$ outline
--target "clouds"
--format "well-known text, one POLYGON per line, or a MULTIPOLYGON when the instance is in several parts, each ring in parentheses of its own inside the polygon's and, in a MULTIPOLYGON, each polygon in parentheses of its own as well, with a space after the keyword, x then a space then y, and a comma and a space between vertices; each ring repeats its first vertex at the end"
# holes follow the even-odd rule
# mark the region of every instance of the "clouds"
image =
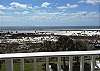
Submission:
POLYGON ((79 6, 78 4, 74 4, 72 5, 68 3, 64 6, 56 7, 59 9, 64 9, 71 8, 75 8, 79 6))
POLYGON ((0 9, 5 9, 7 8, 2 5, 0 5, 0 9))
POLYGON ((81 3, 85 3, 95 5, 99 3, 100 3, 100 0, 82 0, 78 2, 81 3))
POLYGON ((24 4, 16 2, 11 2, 10 4, 6 6, 2 5, 0 5, 0 15, 7 15, 11 16, 16 15, 22 15, 29 14, 32 9, 33 11, 33 7, 32 6, 28 4, 24 4))
POLYGON ((26 16, 28 15, 23 15, 9 16, 0 16, 0 22, 1 24, 0 25, 9 25, 16 26, 14 25, 20 26, 24 25, 25 26, 29 25, 28 26, 34 25, 37 26, 52 26, 50 25, 55 26, 63 26, 61 25, 65 26, 72 25, 70 26, 78 25, 82 25, 80 26, 85 25, 99 25, 99 21, 100 23, 99 18, 99 14, 95 12, 91 12, 81 11, 80 12, 72 13, 63 13, 63 16, 62 13, 58 12, 59 13, 50 13, 38 14, 32 15, 26 16), (6 18, 6 22, 5 20, 6 18))
POLYGON ((17 2, 13 2, 8 5, 10 6, 6 6, 0 5, 0 9, 4 9, 7 10, 10 9, 8 10, 17 9, 30 9, 28 8, 32 9, 32 6, 31 6, 27 4, 22 4, 17 2))
MULTIPOLYGON (((47 2, 43 2, 40 6, 32 6, 32 4, 27 4, 16 2, 11 2, 10 4, 6 6, 0 5, 0 10, 4 10, 2 11, 5 12, 5 15, 19 15, 23 14, 21 15, 26 14, 26 15, 29 14, 33 14, 35 11, 35 13, 38 12, 36 13, 40 12, 44 12, 47 11, 43 8, 48 8, 48 6, 52 3, 47 2)), ((3 14, 4 16, 4 13, 1 13, 0 15, 3 14)))
POLYGON ((10 7, 8 8, 15 9, 32 9, 32 6, 27 4, 23 4, 16 2, 12 2, 11 4, 10 2, 10 7))
MULTIPOLYGON (((35 14, 45 13, 45 12, 52 13, 53 12, 53 13, 58 13, 60 11, 60 9, 67 9, 67 8, 70 8, 71 9, 71 8, 77 8, 79 5, 78 4, 70 4, 70 3, 67 3, 65 6, 56 6, 55 9, 53 7, 50 6, 54 4, 48 2, 43 2, 43 3, 42 2, 40 6, 37 6, 37 5, 36 6, 32 6, 31 4, 30 5, 29 4, 19 3, 19 2, 11 2, 8 6, 3 6, 3 5, 0 5, 0 9, 3 9, 3 10, 5 12, 6 15, 21 15, 22 14, 22 15, 33 15, 35 13, 35 14), (59 9, 59 10, 58 10, 59 9)), ((5 15, 2 12, 1 14, 5 15)))
POLYGON ((41 7, 43 7, 47 8, 51 3, 45 2, 43 3, 42 3, 41 7))
POLYGON ((27 5, 18 3, 19 2, 14 2, 10 3, 10 6, 13 8, 24 8, 24 9, 28 7, 27 5))
POLYGON ((98 11, 95 10, 99 8, 96 8, 96 4, 100 3, 99 2, 99 0, 81 0, 78 2, 79 1, 74 2, 70 2, 73 0, 64 0, 64 2, 59 3, 52 1, 46 1, 48 2, 43 1, 38 3, 39 4, 35 4, 27 3, 29 4, 22 2, 17 2, 18 1, 16 0, 16 2, 10 2, 8 5, 5 5, 1 4, 0 7, 0 25, 12 25, 10 26, 15 25, 27 25, 25 26, 29 25, 29 26, 33 25, 38 26, 36 25, 46 26, 44 25, 48 26, 52 26, 50 25, 54 26, 59 25, 57 26, 76 25, 80 25, 82 24, 80 23, 85 23, 81 25, 85 25, 88 23, 88 25, 99 25, 99 21, 100 15, 98 11))
MULTIPOLYGON (((36 13, 41 12, 42 13, 46 12, 50 13, 55 12, 53 13, 57 12, 61 12, 62 10, 62 12, 66 11, 66 13, 68 8, 68 11, 73 11, 73 8, 75 11, 75 8, 77 12, 80 7, 81 10, 81 7, 79 3, 81 3, 85 2, 87 0, 80 0, 80 2, 78 3, 76 2, 77 3, 72 3, 64 2, 66 3, 59 5, 61 4, 57 5, 57 3, 49 2, 43 2, 37 5, 28 4, 16 2, 14 2, 8 3, 10 4, 6 6, 0 5, 0 9, 3 9, 5 13, 9 14, 10 12, 10 15, 13 14, 11 15, 16 14, 32 14, 38 12, 36 13)), ((93 2, 99 2, 99 0, 97 1, 98 0, 93 0, 93 2)))

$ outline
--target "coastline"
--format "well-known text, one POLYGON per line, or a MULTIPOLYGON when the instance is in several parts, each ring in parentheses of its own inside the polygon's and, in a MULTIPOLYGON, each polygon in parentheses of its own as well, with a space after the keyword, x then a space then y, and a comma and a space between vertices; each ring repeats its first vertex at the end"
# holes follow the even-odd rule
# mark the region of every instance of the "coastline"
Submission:
POLYGON ((83 37, 85 35, 89 36, 96 35, 100 35, 100 29, 61 29, 59 30, 13 30, 11 31, 7 30, 9 31, 2 30, 4 31, 0 31, 0 33, 7 33, 7 32, 15 34, 22 33, 27 33, 40 34, 48 34, 61 35, 65 35, 69 36, 70 35, 74 35, 79 36, 80 34, 80 37, 83 33, 83 37))

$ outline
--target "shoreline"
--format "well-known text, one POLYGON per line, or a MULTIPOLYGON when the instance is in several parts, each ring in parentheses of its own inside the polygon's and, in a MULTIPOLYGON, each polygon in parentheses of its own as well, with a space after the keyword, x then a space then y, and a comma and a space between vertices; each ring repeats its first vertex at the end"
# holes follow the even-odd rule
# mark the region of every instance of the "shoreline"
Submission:
POLYGON ((44 34, 51 35, 49 34, 60 35, 64 35, 69 36, 73 35, 80 36, 88 36, 99 35, 100 37, 100 29, 61 29, 59 30, 29 30, 25 31, 27 30, 23 30, 9 31, 10 30, 4 31, 0 31, 0 33, 6 33, 15 34, 19 34, 24 33, 25 34, 29 33, 34 34, 39 34, 37 35, 41 34, 39 35, 44 34))

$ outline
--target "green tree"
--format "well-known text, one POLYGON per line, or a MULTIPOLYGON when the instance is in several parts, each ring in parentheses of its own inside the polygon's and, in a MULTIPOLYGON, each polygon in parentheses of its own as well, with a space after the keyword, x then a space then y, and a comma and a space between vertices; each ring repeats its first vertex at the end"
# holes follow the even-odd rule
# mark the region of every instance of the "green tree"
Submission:
MULTIPOLYGON (((76 39, 73 40, 70 38, 66 36, 60 36, 58 39, 57 43, 56 41, 56 46, 59 51, 78 51, 87 50, 89 43, 85 41, 79 39, 75 40, 76 39)), ((75 61, 77 61, 73 63, 73 67, 74 71, 79 71, 80 70, 79 67, 80 67, 79 64, 80 66, 79 57, 77 56, 75 56, 75 61)), ((67 65, 66 67, 65 58, 64 56, 63 59, 63 70, 65 71, 69 69, 65 69, 69 67, 67 65)), ((90 71, 90 65, 87 63, 85 63, 85 67, 86 71, 90 71)))
POLYGON ((74 45, 73 40, 66 36, 60 36, 58 39, 57 43, 56 41, 56 46, 59 51, 70 51, 74 50, 74 45))
POLYGON ((45 40, 43 43, 43 45, 41 49, 39 50, 42 51, 51 52, 56 51, 56 49, 55 42, 53 41, 49 41, 45 40))

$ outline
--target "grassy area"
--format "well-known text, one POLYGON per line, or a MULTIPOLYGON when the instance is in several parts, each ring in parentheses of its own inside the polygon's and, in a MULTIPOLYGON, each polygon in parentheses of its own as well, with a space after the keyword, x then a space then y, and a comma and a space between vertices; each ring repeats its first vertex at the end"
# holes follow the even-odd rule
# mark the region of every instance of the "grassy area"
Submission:
MULTIPOLYGON (((33 71, 33 63, 25 63, 24 66, 24 71, 33 71)), ((44 62, 37 62, 36 64, 37 68, 36 71, 45 71, 43 70, 42 69, 42 64, 46 63, 44 62)), ((14 71, 20 71, 20 64, 18 63, 14 63, 14 71)), ((2 67, 0 71, 6 71, 6 67, 5 64, 2 64, 2 67)), ((58 63, 56 62, 49 62, 52 63, 58 63)), ((100 71, 100 69, 98 70, 94 70, 96 71, 100 71)))
MULTIPOLYGON (((32 71, 33 69, 33 64, 31 63, 25 63, 24 69, 26 69, 23 71, 32 71)), ((20 71, 20 65, 21 64, 18 63, 14 64, 14 71, 20 71)), ((43 71, 42 68, 42 63, 37 63, 37 71, 43 71)), ((0 71, 6 71, 6 67, 5 64, 2 64, 2 67, 0 71)))
MULTIPOLYGON (((33 71, 33 63, 25 63, 24 66, 24 71, 33 71)), ((45 64, 45 62, 38 62, 35 64, 37 67, 37 71, 45 71, 41 69, 43 68, 42 65, 43 64, 45 64)), ((18 63, 14 63, 14 71, 20 71, 20 64, 18 63)), ((6 67, 5 64, 2 64, 2 67, 0 71, 6 71, 6 67)), ((49 62, 52 63, 58 63, 56 62, 49 62)))

